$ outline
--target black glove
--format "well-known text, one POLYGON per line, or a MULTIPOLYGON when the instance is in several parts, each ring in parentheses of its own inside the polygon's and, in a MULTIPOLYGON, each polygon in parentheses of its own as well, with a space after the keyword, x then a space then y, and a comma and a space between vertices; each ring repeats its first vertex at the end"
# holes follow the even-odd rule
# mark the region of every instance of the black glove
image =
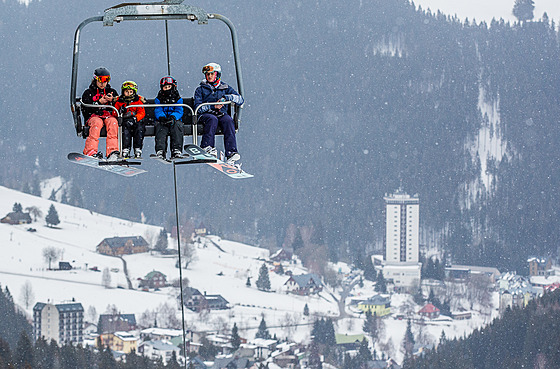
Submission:
POLYGON ((176 122, 176 120, 173 116, 169 118, 165 123, 166 125, 171 126, 176 122))
POLYGON ((132 116, 133 117, 130 117, 123 119, 123 125, 129 129, 133 129, 135 124, 136 124, 136 117, 132 116))
POLYGON ((123 118, 127 118, 134 117, 135 115, 135 113, 128 110, 123 114, 123 118))

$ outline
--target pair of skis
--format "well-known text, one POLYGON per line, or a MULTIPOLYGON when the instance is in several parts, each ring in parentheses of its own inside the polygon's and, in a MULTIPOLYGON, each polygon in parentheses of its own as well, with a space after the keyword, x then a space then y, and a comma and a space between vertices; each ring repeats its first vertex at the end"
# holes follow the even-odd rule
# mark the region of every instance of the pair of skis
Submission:
MULTIPOLYGON (((232 178, 238 179, 249 178, 254 176, 242 170, 237 166, 229 164, 212 156, 196 145, 189 144, 184 147, 185 152, 187 156, 182 158, 170 159, 161 159, 152 154, 150 157, 157 160, 165 163, 186 164, 196 164, 203 163, 211 166, 221 172, 232 178)), ((136 159, 119 159, 115 161, 109 161, 105 159, 99 159, 78 153, 69 153, 67 159, 74 163, 108 171, 113 173, 127 177, 132 177, 147 171, 136 167, 142 163, 136 159)))

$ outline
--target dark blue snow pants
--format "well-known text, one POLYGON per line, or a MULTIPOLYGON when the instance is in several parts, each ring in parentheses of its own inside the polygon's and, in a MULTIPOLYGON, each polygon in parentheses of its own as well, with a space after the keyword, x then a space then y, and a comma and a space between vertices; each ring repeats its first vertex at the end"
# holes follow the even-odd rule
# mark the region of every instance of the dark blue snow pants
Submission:
POLYGON ((204 125, 204 132, 200 146, 204 148, 208 146, 215 147, 215 136, 218 126, 221 128, 224 134, 224 147, 226 156, 229 157, 232 153, 237 152, 237 148, 234 123, 231 117, 227 114, 225 114, 220 117, 210 113, 204 113, 199 117, 198 122, 204 125))

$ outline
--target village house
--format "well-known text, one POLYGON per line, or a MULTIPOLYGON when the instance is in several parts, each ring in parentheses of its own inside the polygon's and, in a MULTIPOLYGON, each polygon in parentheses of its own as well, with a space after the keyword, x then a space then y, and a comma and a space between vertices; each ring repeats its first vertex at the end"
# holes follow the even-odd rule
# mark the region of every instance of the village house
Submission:
POLYGON ((270 256, 270 260, 274 262, 291 261, 292 259, 292 253, 283 248, 281 248, 270 256))
POLYGON ((385 316, 391 313, 390 300, 380 295, 376 295, 366 300, 359 302, 357 306, 361 311, 365 312, 369 311, 372 315, 374 314, 380 317, 385 316))
POLYGON ((140 281, 139 286, 141 288, 152 288, 152 289, 165 287, 167 284, 166 275, 158 271, 154 270, 150 272, 140 281))
POLYGON ((301 295, 308 295, 318 293, 322 291, 322 283, 320 279, 317 275, 313 274, 306 274, 302 275, 291 275, 289 278, 284 284, 287 292, 289 292, 301 295))
POLYGON ((208 230, 206 226, 201 222, 199 226, 194 229, 194 236, 197 237, 203 237, 207 235, 208 235, 208 230))
POLYGON ((109 333, 113 333, 119 331, 131 331, 137 329, 137 325, 136 320, 134 314, 101 314, 99 317, 97 327, 97 334, 109 333))
POLYGON ((140 253, 149 252, 149 246, 147 242, 143 237, 139 236, 132 236, 130 237, 118 237, 106 238, 96 247, 96 251, 101 254, 106 255, 113 256, 117 256, 140 253))
POLYGON ((204 295, 197 289, 190 287, 184 288, 183 299, 184 306, 193 311, 199 312, 206 309, 213 310, 222 310, 230 308, 229 302, 221 295, 209 295, 205 293, 204 295))
POLYGON ((530 300, 542 294, 542 288, 534 287, 530 282, 528 278, 518 275, 513 272, 507 272, 502 275, 498 282, 500 296, 499 303, 499 311, 501 315, 507 308, 519 307, 521 308, 526 306, 530 300))
POLYGON ((351 335, 345 334, 335 334, 335 339, 337 347, 342 347, 345 351, 354 350, 358 350, 362 342, 366 337, 362 334, 351 335))
POLYGON ((552 274, 552 262, 550 258, 544 258, 531 257, 527 261, 529 268, 529 276, 544 276, 552 274))
POLYGON ((174 351, 178 361, 181 349, 170 342, 166 340, 158 340, 154 341, 150 340, 149 341, 145 341, 139 344, 138 349, 138 353, 142 355, 147 357, 152 360, 156 360, 161 359, 164 365, 168 365, 167 364, 172 357, 174 351))
POLYGON ((105 347, 109 347, 113 351, 123 352, 127 354, 133 351, 137 351, 137 344, 138 338, 131 333, 127 332, 118 331, 113 333, 104 333, 99 335, 98 340, 99 344, 105 347))
POLYGON ((28 224, 32 223, 32 219, 31 218, 30 213, 18 212, 11 212, 1 219, 0 220, 1 223, 5 223, 13 225, 20 224, 28 224))
MULTIPOLYGON (((147 328, 141 331, 140 332, 140 337, 143 341, 154 340, 154 341, 159 340, 166 340, 170 341, 176 337, 182 337, 182 330, 178 329, 151 327, 153 328, 147 328)), ((188 333, 191 331, 187 331, 187 335, 188 333)))
POLYGON ((422 309, 418 311, 418 314, 423 317, 429 319, 434 319, 438 318, 440 314, 440 310, 432 304, 428 302, 422 309))

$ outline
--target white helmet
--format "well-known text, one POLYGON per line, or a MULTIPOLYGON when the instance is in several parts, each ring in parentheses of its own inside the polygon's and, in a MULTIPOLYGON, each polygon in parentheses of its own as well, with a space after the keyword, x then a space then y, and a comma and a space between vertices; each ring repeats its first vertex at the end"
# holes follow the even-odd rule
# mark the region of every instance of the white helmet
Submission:
POLYGON ((215 72, 218 72, 218 75, 221 75, 221 67, 219 64, 215 63, 208 63, 202 68, 202 72, 203 74, 215 72))

